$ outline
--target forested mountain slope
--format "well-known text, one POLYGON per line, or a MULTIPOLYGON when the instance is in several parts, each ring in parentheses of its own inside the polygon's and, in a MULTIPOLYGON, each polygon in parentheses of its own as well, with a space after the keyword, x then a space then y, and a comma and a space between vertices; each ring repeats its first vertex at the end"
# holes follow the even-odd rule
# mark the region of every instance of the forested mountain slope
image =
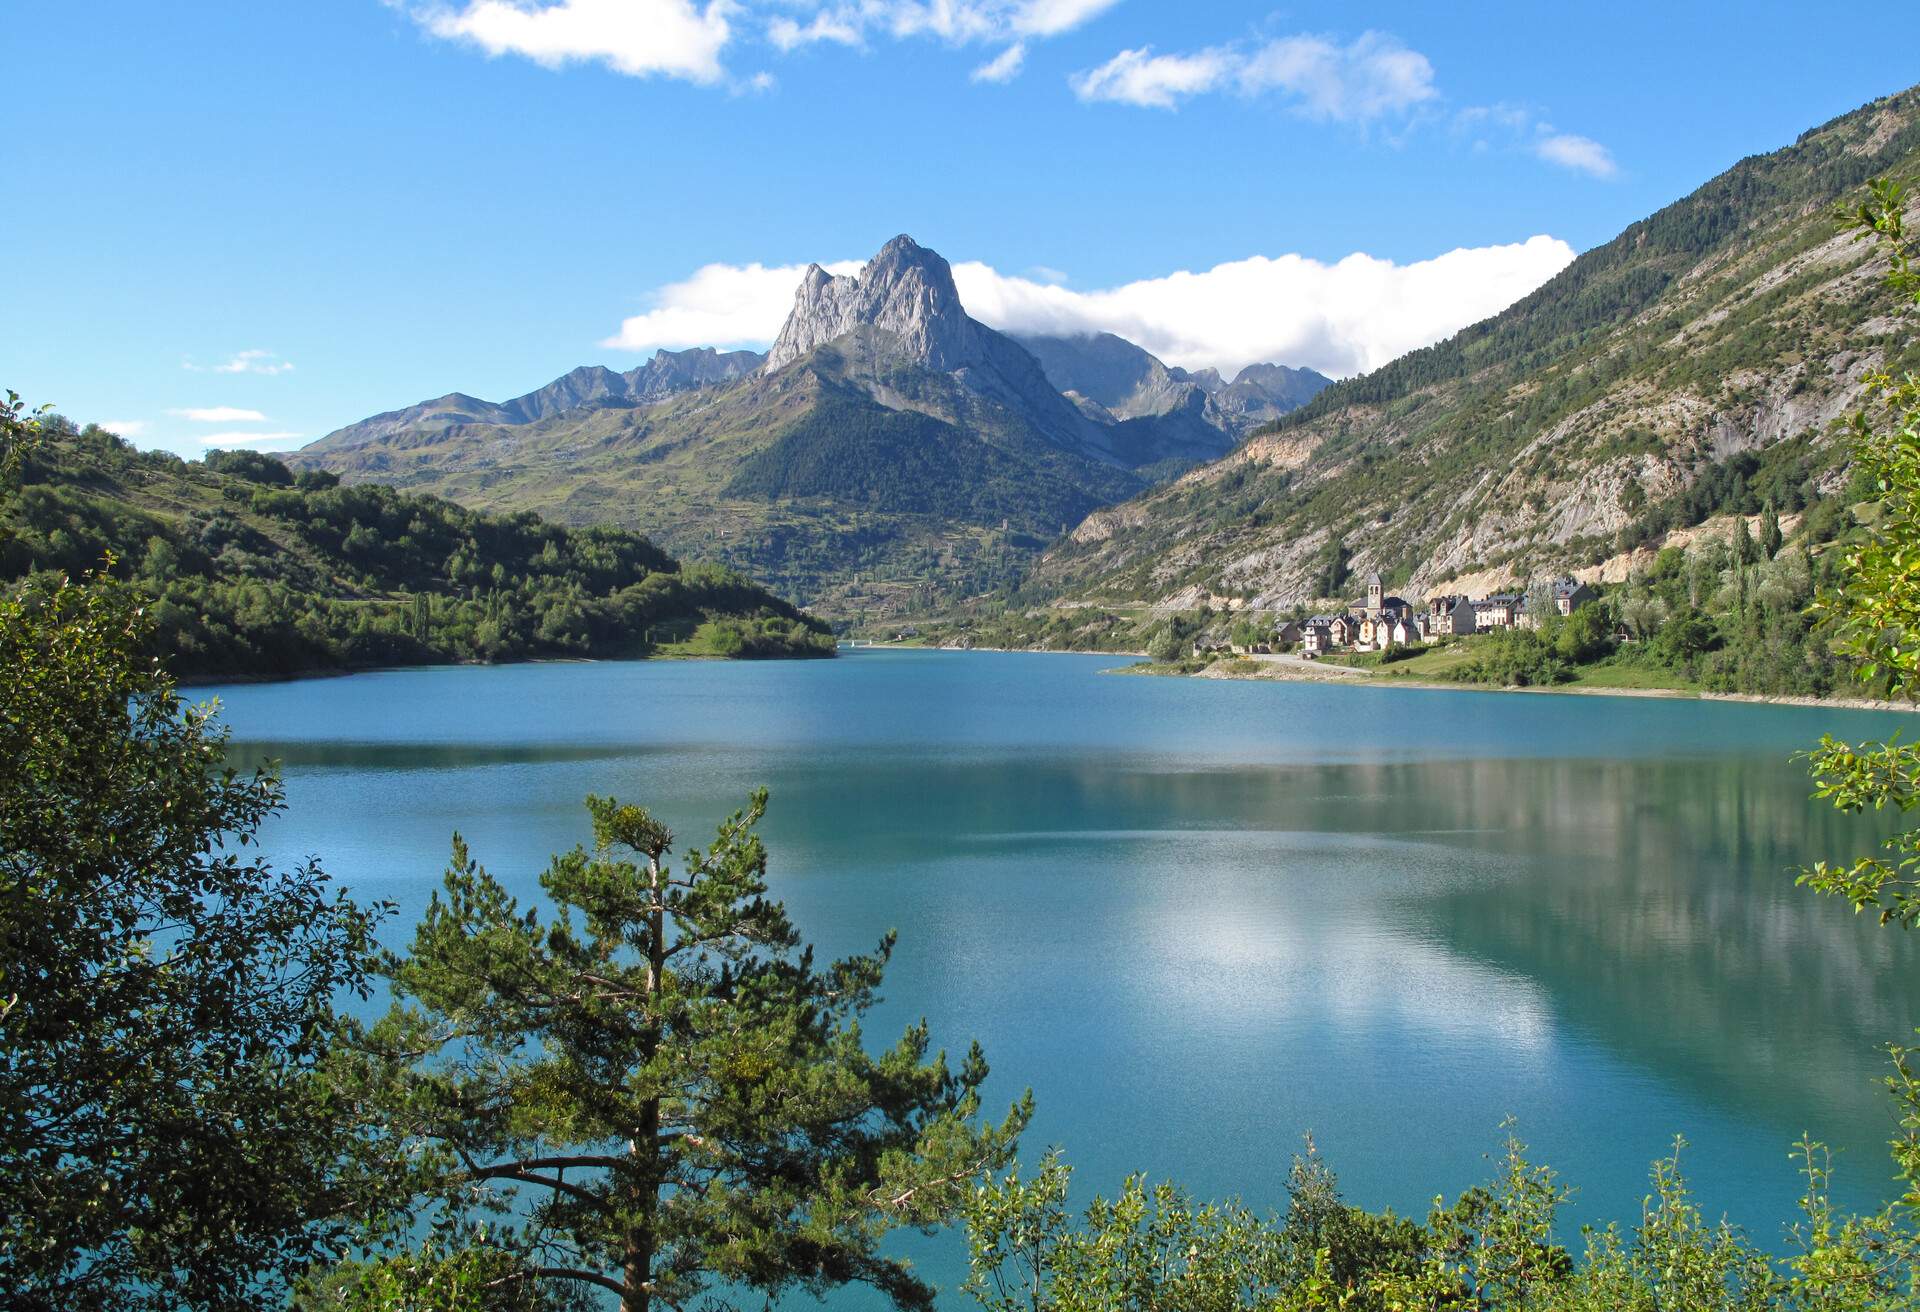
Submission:
POLYGON ((138 453, 110 433, 55 420, 22 469, 17 490, 0 499, 0 578, 17 579, 34 570, 90 571, 111 551, 114 572, 151 598, 160 654, 180 677, 268 677, 369 666, 576 656, 639 657, 673 646, 691 653, 742 656, 831 655, 834 645, 824 626, 737 573, 714 566, 684 566, 643 537, 616 529, 571 529, 528 514, 496 516, 376 485, 345 487, 330 473, 292 471, 275 459, 252 452, 216 453, 200 464, 163 452, 138 453))
MULTIPOLYGON (((1219 404, 1199 384, 1181 383, 1184 404, 1112 414, 1064 396, 1026 347, 967 315, 945 259, 901 235, 887 244, 857 275, 836 277, 813 265, 802 279, 787 321, 769 354, 661 353, 647 379, 586 368, 514 402, 496 405, 456 394, 344 427, 290 457, 294 465, 440 494, 481 509, 534 511, 571 524, 609 523, 645 531, 673 550, 726 561, 816 610, 855 619, 1011 585, 1037 552, 1091 512, 1228 451, 1243 430, 1227 417, 1264 407, 1276 413, 1313 382, 1289 371, 1235 390, 1212 376, 1219 404)), ((1139 347, 1111 341, 1166 373, 1139 347)))
POLYGON ((1757 513, 1770 501, 1783 513, 1841 485, 1844 454, 1831 438, 1832 422, 1857 404, 1870 369, 1920 365, 1913 335, 1896 321, 1874 249, 1840 233, 1835 215, 1875 175, 1920 175, 1920 93, 1910 89, 1832 121, 1776 153, 1745 159, 1686 198, 1637 223, 1501 314, 1364 376, 1337 384, 1253 436, 1235 453, 1131 502, 1092 514, 1037 564, 1026 599, 1187 606, 1225 598, 1278 609, 1340 590, 1347 573, 1376 569, 1408 596, 1465 576, 1514 579, 1601 562, 1717 512, 1757 513))

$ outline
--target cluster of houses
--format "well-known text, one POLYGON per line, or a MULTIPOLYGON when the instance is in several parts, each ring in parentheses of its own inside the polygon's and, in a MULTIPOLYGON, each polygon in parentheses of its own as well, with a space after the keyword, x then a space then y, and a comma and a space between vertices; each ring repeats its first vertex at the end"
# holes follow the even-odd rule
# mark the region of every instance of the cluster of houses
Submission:
POLYGON ((1272 649, 1297 649, 1310 658, 1335 650, 1384 651, 1397 646, 1421 644, 1445 637, 1503 629, 1532 627, 1548 606, 1565 616, 1598 597, 1592 587, 1570 578, 1556 579, 1523 592, 1501 592, 1476 599, 1463 595, 1434 595, 1420 607, 1400 597, 1386 595, 1381 577, 1376 572, 1368 578, 1366 601, 1354 603, 1343 613, 1280 622, 1273 636, 1272 649))

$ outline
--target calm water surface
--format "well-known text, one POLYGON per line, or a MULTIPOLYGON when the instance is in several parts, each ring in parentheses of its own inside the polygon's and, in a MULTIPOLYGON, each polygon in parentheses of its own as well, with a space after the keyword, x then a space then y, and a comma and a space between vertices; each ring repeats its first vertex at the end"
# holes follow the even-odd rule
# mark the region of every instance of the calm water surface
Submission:
MULTIPOLYGON (((1414 1212, 1485 1178, 1505 1115, 1578 1192, 1570 1221, 1636 1217, 1650 1161, 1680 1132, 1704 1204, 1774 1241, 1798 1194, 1786 1153, 1803 1131, 1837 1145, 1847 1201, 1869 1206, 1890 1194, 1882 1046, 1920 1025, 1920 961, 1911 942, 1793 887, 1791 868, 1816 857, 1865 851, 1886 823, 1844 819, 1811 801, 1803 766, 1788 758, 1828 729, 1853 737, 1884 736, 1898 716, 1715 703, 1110 677, 1111 657, 859 651, 834 662, 591 664, 407 671, 292 684, 217 688, 239 757, 283 761, 291 810, 266 832, 268 850, 287 862, 313 853, 363 896, 398 901, 397 944, 438 882, 455 828, 482 862, 527 897, 548 855, 584 839, 586 792, 644 802, 695 843, 756 784, 771 788, 772 881, 804 933, 832 953, 866 949, 890 926, 902 931, 876 1036, 923 1014, 951 1050, 978 1036, 994 1066, 997 1101, 1031 1084, 1040 1107, 1027 1147, 1065 1146, 1082 1198, 1138 1169, 1265 1206, 1279 1202, 1288 1158, 1311 1130, 1356 1202, 1414 1212)), ((950 1239, 921 1252, 933 1274, 951 1278, 959 1249, 950 1239)))

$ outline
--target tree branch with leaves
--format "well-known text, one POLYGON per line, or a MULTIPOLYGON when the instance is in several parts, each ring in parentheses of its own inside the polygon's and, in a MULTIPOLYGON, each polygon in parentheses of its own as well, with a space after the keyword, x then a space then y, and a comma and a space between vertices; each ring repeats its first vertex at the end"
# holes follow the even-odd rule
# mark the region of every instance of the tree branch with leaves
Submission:
MULTIPOLYGON (((1836 649, 1856 664, 1858 678, 1885 697, 1910 702, 1920 699, 1920 378, 1879 370, 1866 378, 1875 403, 1851 418, 1852 456, 1874 490, 1871 530, 1845 548, 1842 588, 1818 603, 1836 649)), ((1849 744, 1827 734, 1812 755, 1818 795, 1846 812, 1890 809, 1906 813, 1920 801, 1920 749, 1895 737, 1881 743, 1849 744)), ((1876 910, 1883 924, 1920 925, 1920 829, 1889 839, 1882 855, 1863 856, 1846 865, 1821 862, 1803 873, 1800 881, 1818 891, 1847 899, 1859 910, 1876 910)), ((1889 262, 1887 281, 1903 299, 1920 308, 1920 274, 1912 265, 1912 241, 1906 230, 1907 191, 1894 181, 1873 182, 1868 199, 1845 217, 1863 239, 1879 242, 1889 262)))

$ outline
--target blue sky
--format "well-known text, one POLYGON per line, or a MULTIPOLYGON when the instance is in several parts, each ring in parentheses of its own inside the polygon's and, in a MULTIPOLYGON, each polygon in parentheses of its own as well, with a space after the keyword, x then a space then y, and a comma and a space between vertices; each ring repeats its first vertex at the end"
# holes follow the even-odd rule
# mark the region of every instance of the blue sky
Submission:
POLYGON ((159 5, 148 2, 11 6, 0 49, 18 79, 0 107, 0 163, 12 194, 0 217, 9 313, 0 317, 0 383, 76 417, 137 427, 139 441, 196 454, 210 437, 289 447, 368 414, 455 389, 501 399, 589 361, 631 368, 659 345, 743 344, 772 333, 795 265, 859 260, 902 230, 954 259, 974 313, 1009 327, 1121 327, 1177 363, 1237 365, 1258 357, 1351 372, 1481 315, 1728 165, 1918 77, 1908 43, 1862 40, 1858 26, 1781 4, 1620 6, 1147 4, 1142 0, 717 0, 347 0, 159 5))

